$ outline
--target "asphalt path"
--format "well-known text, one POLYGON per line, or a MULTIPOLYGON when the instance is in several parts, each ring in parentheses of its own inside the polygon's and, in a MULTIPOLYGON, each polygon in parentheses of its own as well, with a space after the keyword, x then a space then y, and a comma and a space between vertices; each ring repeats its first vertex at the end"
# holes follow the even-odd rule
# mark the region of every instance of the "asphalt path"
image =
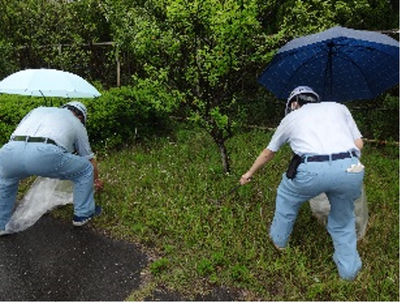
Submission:
POLYGON ((121 241, 115 241, 100 235, 87 227, 76 227, 45 215, 32 227, 22 232, 0 237, 0 300, 39 300, 43 301, 52 300, 70 300, 77 301, 100 300, 115 301, 124 300, 140 283, 140 272, 147 264, 147 258, 132 245, 121 241))
MULTIPOLYGON (((0 236, 0 301, 123 301, 135 290, 139 289, 141 285, 141 272, 148 264, 148 257, 144 254, 134 245, 127 242, 111 239, 99 233, 87 226, 75 227, 70 223, 56 219, 49 215, 44 215, 35 225, 22 232, 10 235, 0 236)), ((206 296, 199 296, 194 300, 213 301, 239 300, 237 294, 223 288, 216 288, 212 293, 206 296)), ((178 293, 171 293, 161 289, 156 289, 144 300, 152 300, 175 301, 185 299, 178 293)))

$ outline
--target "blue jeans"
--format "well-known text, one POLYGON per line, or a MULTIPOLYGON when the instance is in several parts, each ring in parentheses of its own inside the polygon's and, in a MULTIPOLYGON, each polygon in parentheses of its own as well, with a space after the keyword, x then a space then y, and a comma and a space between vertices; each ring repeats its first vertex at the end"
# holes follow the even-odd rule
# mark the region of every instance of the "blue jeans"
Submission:
POLYGON ((67 152, 62 148, 51 144, 26 142, 20 141, 13 141, 4 145, 0 150, 0 230, 4 230, 7 223, 11 218, 18 191, 18 186, 20 180, 33 175, 64 180, 71 180, 74 184, 73 196, 74 210, 74 215, 81 216, 88 216, 94 213, 95 209, 93 184, 94 172, 93 166, 88 159, 67 152))
POLYGON ((362 265, 357 249, 357 241, 355 224, 354 205, 354 201, 360 196, 362 183, 364 175, 364 170, 360 172, 354 173, 346 172, 346 169, 358 162, 358 158, 354 157, 352 158, 322 162, 306 162, 299 165, 297 174, 294 179, 288 179, 284 173, 277 192, 275 213, 270 230, 270 235, 274 243, 280 247, 285 247, 293 228, 300 206, 305 202, 323 192, 325 192, 330 202, 331 208, 327 224, 327 229, 332 238, 335 249, 333 259, 337 266, 340 276, 347 280, 353 280, 356 276, 362 265))

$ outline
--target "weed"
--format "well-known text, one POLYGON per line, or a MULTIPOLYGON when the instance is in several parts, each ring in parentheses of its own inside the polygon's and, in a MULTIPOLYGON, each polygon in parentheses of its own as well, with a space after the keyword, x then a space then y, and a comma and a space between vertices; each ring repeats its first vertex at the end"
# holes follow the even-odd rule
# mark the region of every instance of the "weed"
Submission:
POLYGON ((160 259, 155 261, 150 264, 150 271, 155 275, 159 275, 168 268, 170 263, 168 259, 164 258, 162 258, 160 259))
POLYGON ((105 189, 96 201, 103 206, 104 214, 101 219, 93 221, 95 225, 106 230, 116 237, 127 238, 161 254, 161 258, 150 265, 150 271, 156 277, 155 282, 177 291, 194 295, 212 285, 242 288, 251 296, 266 300, 399 300, 399 174, 399 149, 394 146, 382 147, 366 144, 361 160, 366 167, 365 183, 370 215, 366 237, 357 245, 364 265, 356 281, 350 282, 341 280, 332 259, 333 245, 327 230, 312 216, 308 203, 301 208, 289 242, 289 247, 285 253, 277 252, 268 239, 268 230, 274 213, 276 189, 291 157, 291 150, 286 146, 276 154, 274 160, 259 171, 248 185, 241 187, 217 203, 210 201, 222 196, 237 184, 242 174, 247 170, 270 139, 271 133, 257 130, 237 135, 227 142, 232 170, 229 175, 222 173, 219 152, 207 134, 197 129, 178 129, 174 137, 160 138, 123 149, 99 159, 100 173, 105 182, 105 189))

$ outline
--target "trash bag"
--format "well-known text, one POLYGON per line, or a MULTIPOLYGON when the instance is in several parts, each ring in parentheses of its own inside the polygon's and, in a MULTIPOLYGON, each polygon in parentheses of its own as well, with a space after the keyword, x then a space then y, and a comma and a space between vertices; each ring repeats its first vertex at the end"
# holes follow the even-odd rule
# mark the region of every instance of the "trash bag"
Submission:
MULTIPOLYGON (((365 236, 366 232, 369 215, 368 213, 367 198, 365 192, 364 185, 362 185, 362 191, 360 196, 355 202, 355 207, 354 211, 356 219, 356 225, 357 239, 360 240, 365 236)), ((330 211, 330 204, 328 199, 325 193, 323 193, 311 199, 310 198, 309 202, 313 215, 317 218, 320 223, 326 225, 328 216, 330 211)))
POLYGON ((17 206, 9 222, 7 223, 5 231, 8 233, 14 233, 24 231, 38 221, 41 216, 57 207, 73 203, 73 185, 72 181, 47 178, 41 177, 37 177, 27 192, 17 206))

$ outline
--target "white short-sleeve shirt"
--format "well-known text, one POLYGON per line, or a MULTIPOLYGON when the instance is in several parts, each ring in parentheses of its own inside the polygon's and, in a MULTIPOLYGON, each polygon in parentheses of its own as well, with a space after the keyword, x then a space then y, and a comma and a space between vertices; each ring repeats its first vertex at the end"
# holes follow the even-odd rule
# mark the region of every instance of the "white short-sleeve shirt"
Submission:
POLYGON ((331 154, 349 151, 355 151, 359 157, 361 152, 356 146, 354 141, 362 136, 350 112, 347 107, 341 104, 333 102, 323 102, 319 103, 311 103, 303 105, 301 108, 292 112, 283 118, 267 147, 271 151, 276 152, 285 142, 289 143, 293 152, 299 155, 312 155, 331 154))
POLYGON ((73 152, 75 151, 81 156, 90 159, 94 158, 94 155, 91 149, 86 128, 74 114, 69 110, 65 108, 47 107, 39 107, 34 109, 23 118, 13 133, 11 137, 18 136, 28 136, 49 138, 55 141, 60 146, 64 148, 69 152, 73 152))

